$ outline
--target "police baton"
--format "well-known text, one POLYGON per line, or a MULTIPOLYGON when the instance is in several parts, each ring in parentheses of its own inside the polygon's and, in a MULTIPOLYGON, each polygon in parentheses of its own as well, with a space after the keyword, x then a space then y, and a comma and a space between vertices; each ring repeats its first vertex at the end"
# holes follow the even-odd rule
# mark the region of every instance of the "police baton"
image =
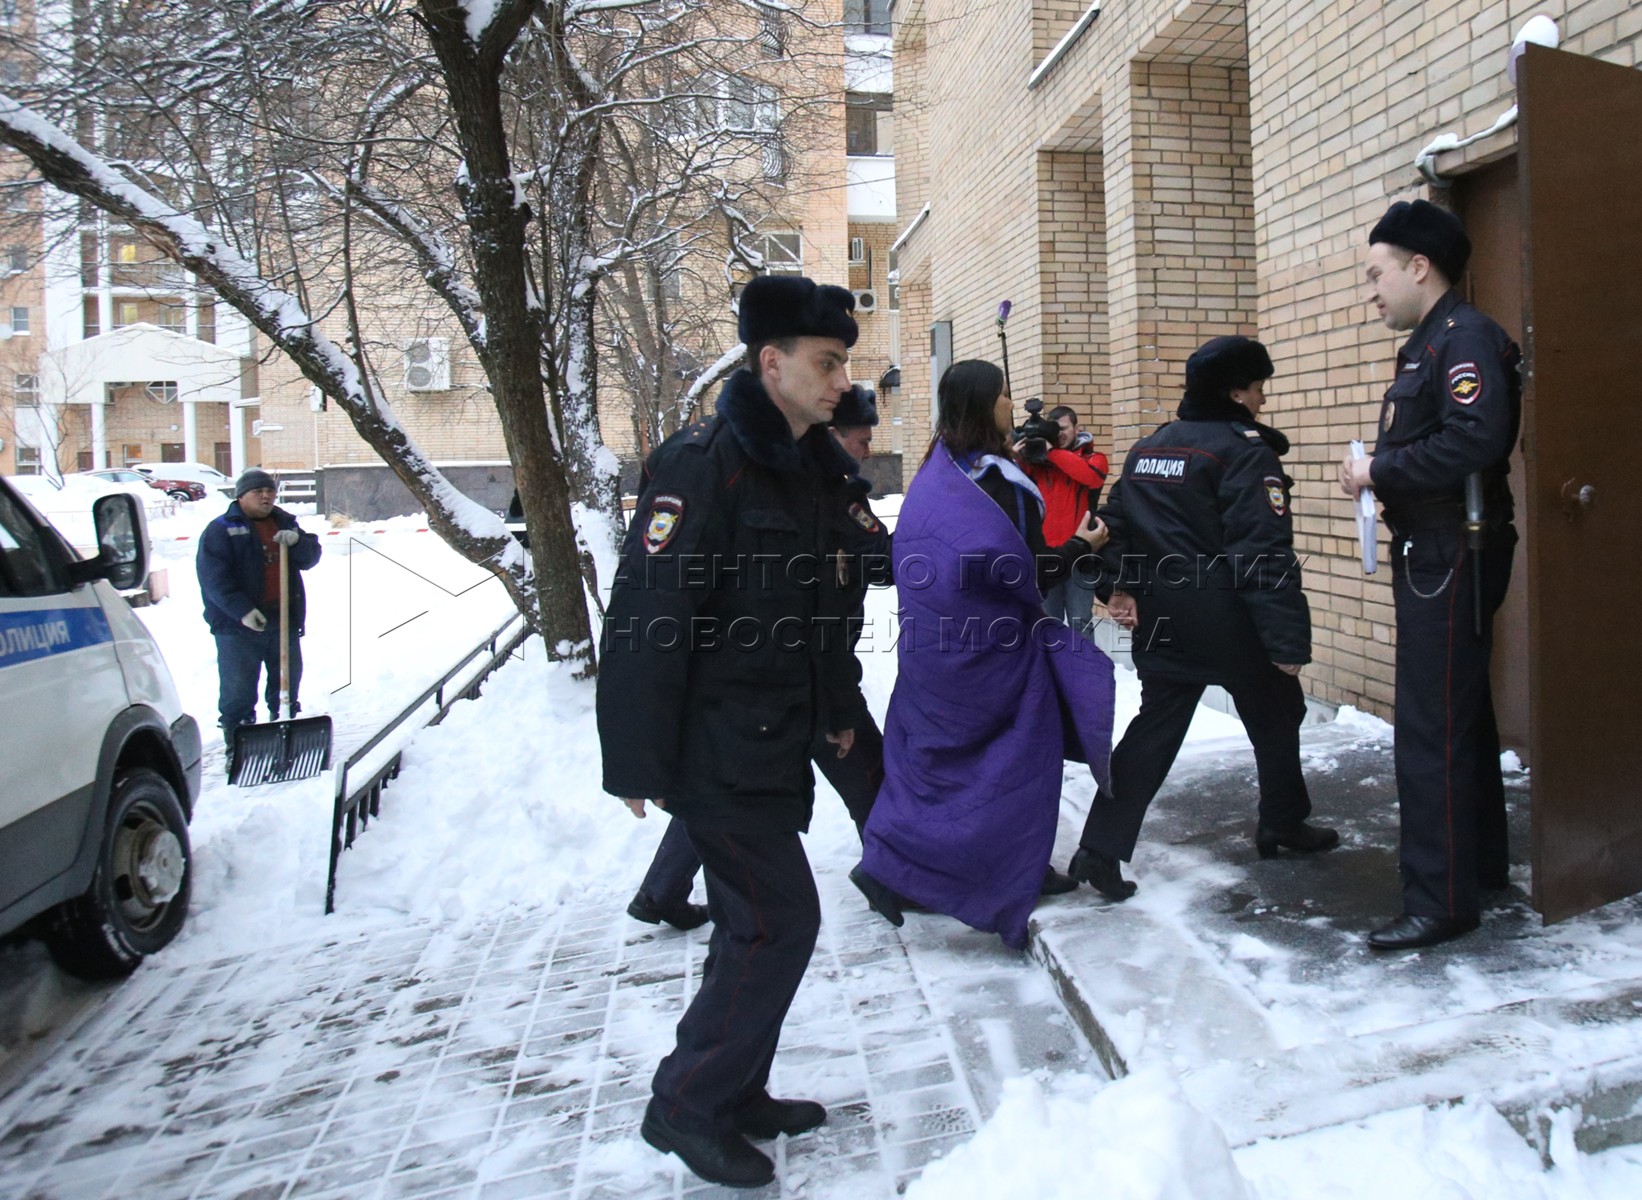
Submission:
POLYGON ((1482 592, 1483 580, 1481 556, 1485 518, 1482 477, 1479 471, 1468 475, 1465 480, 1466 538, 1470 558, 1473 587, 1473 623, 1475 635, 1480 639, 1483 634, 1483 603, 1482 592))

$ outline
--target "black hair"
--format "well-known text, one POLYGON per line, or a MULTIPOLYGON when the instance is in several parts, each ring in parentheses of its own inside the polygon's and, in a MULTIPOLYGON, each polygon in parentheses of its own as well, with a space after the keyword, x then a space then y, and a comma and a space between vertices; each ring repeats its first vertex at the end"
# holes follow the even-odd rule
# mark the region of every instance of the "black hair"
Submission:
POLYGON ((748 345, 746 350, 748 367, 755 378, 761 378, 761 352, 767 346, 775 346, 782 354, 790 356, 796 352, 799 339, 795 336, 770 339, 748 345))
POLYGON ((930 447, 925 456, 927 462, 936 442, 944 442, 952 455, 991 454, 1008 459, 1013 458, 1007 434, 997 429, 994 417, 996 402, 1005 389, 1005 378, 999 366, 984 360, 965 360, 954 364, 943 373, 937 391, 939 414, 930 447))
POLYGON ((1047 419, 1058 423, 1062 417, 1070 417, 1075 427, 1080 423, 1077 412, 1069 406, 1061 405, 1049 411, 1046 415, 1047 419))

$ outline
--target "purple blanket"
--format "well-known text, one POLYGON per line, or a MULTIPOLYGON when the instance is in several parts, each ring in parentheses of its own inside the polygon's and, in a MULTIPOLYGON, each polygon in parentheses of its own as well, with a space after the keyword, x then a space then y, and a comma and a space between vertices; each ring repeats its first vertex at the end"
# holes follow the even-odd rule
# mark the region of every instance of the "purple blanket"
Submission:
POLYGON ((1020 948, 1049 862, 1056 830, 1064 758, 1087 762, 1098 781, 1106 782, 1113 721, 1114 676, 1111 661, 1083 636, 1044 616, 1028 548, 1011 521, 939 445, 910 485, 893 538, 895 577, 901 606, 897 678, 885 723, 885 779, 865 830, 863 865, 870 874, 902 895, 981 930, 998 932, 1009 946, 1020 948))

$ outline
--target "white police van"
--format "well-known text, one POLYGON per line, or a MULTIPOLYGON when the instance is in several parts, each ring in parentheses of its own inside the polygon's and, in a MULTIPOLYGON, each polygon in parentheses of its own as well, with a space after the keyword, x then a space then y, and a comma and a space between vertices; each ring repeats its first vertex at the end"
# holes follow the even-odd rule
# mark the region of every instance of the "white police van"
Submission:
POLYGON ((192 874, 187 821, 199 789, 201 741, 197 722, 185 713, 158 646, 118 592, 146 578, 148 541, 142 508, 131 495, 104 495, 92 505, 99 555, 84 561, 6 480, 0 477, 0 936, 29 925, 43 937, 60 966, 87 979, 124 976, 177 935, 186 915, 192 874))

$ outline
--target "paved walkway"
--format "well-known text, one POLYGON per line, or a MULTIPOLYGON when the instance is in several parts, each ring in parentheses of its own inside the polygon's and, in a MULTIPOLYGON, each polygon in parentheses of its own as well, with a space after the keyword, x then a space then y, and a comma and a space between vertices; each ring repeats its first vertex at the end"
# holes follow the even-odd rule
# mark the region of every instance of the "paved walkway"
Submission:
MULTIPOLYGON (((0 1109, 0 1195, 41 1200, 334 1197, 669 1197, 722 1195, 637 1139, 650 1076, 699 971, 707 930, 685 935, 641 925, 623 915, 621 898, 586 900, 553 912, 514 910, 461 928, 383 927, 179 971, 154 963, 122 987, 0 1109)), ((867 912, 839 869, 820 873, 825 920, 819 947, 786 1028, 772 1090, 821 1098, 832 1113, 823 1131, 775 1144, 780 1181, 757 1195, 891 1197, 927 1163, 969 1137, 996 1101, 1000 1076, 1042 1064, 1093 1065, 1036 964, 950 922, 927 921, 904 937, 867 912)))

